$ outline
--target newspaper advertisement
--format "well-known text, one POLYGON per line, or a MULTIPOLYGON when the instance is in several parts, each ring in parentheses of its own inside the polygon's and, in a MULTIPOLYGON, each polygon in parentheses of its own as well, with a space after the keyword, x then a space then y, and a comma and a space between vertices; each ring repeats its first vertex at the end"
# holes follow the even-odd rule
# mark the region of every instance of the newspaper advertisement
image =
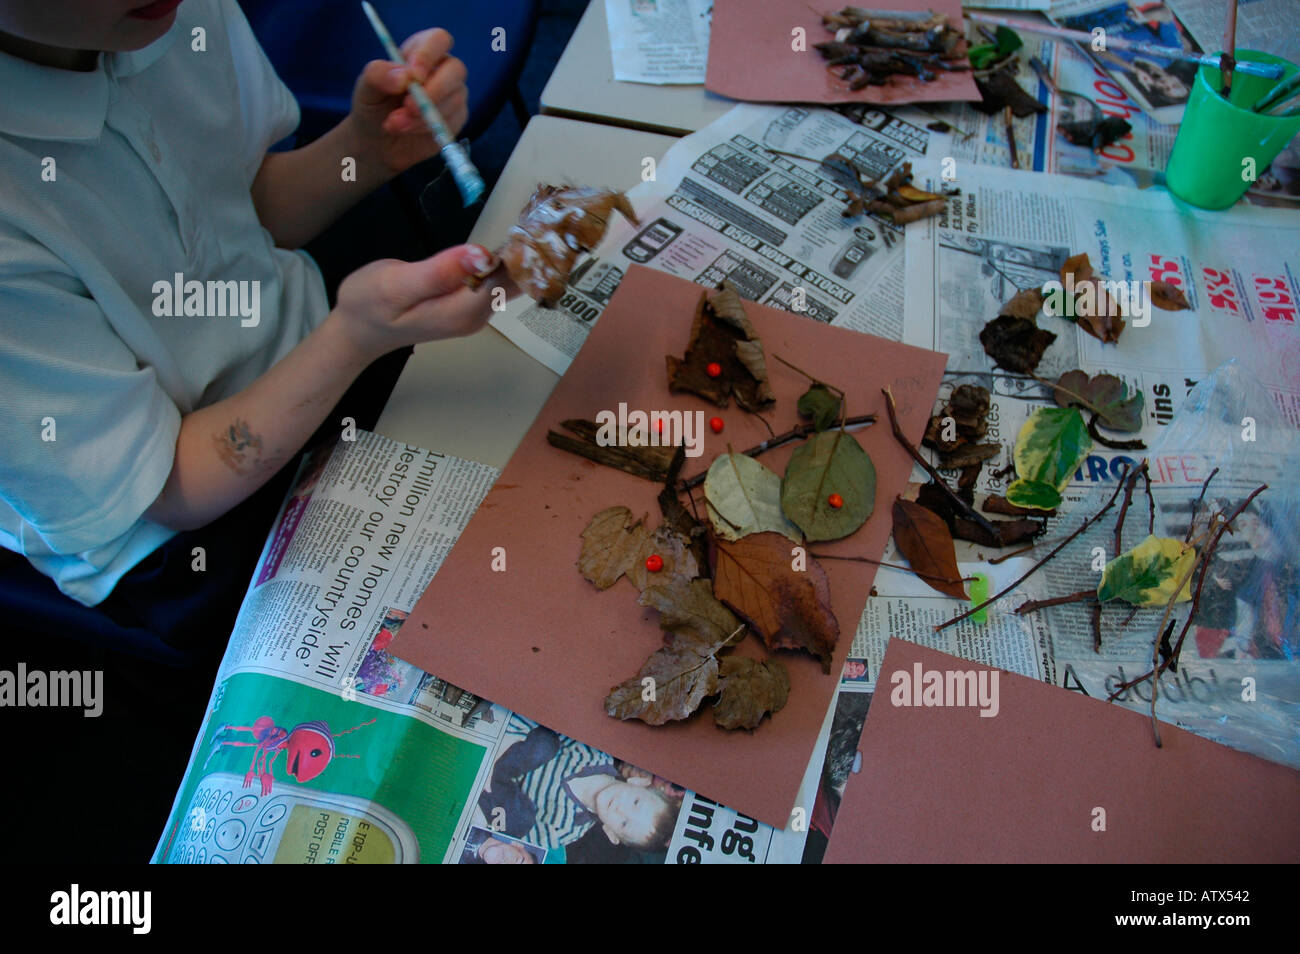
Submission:
POLYGON ((936 135, 925 127, 934 120, 910 108, 891 113, 871 106, 847 115, 828 109, 742 104, 703 130, 681 140, 650 168, 654 177, 628 192, 642 224, 635 226, 618 219, 593 254, 574 269, 568 288, 553 310, 518 302, 493 317, 493 325, 521 348, 559 374, 566 369, 633 261, 712 287, 725 280, 735 285, 742 297, 837 325, 896 339, 902 335, 903 230, 869 213, 848 220, 842 215, 849 193, 819 161, 834 152, 846 158, 868 179, 884 179, 899 165, 929 155, 936 135))
POLYGON ((713 0, 604 0, 607 19, 614 80, 654 84, 702 84, 705 78, 713 0))
POLYGON ((1200 54, 1201 47, 1174 14, 1168 3, 1137 0, 1067 0, 1052 6, 1048 17, 1057 25, 1089 35, 1093 38, 1083 49, 1099 66, 1108 71, 1149 116, 1160 123, 1173 124, 1180 122, 1198 66, 1195 62, 1168 58, 1116 47, 1107 43, 1108 38, 1145 43, 1200 54))
POLYGON ((306 454, 259 559, 154 861, 165 863, 798 863, 809 833, 831 727, 829 712, 787 830, 777 830, 538 725, 417 669, 386 650, 497 475, 495 468, 359 432, 353 439, 306 454))
MULTIPOLYGON (((1290 765, 1300 765, 1300 673, 1295 624, 1300 592, 1296 563, 1300 513, 1288 474, 1300 461, 1296 429, 1300 422, 1300 340, 1295 330, 1300 248, 1294 240, 1294 216, 1281 210, 1241 207, 1224 216, 1178 209, 1163 191, 1135 192, 1092 183, 976 167, 958 176, 963 194, 942 214, 908 233, 908 326, 912 343, 949 352, 945 389, 964 383, 979 383, 991 391, 990 431, 1004 451, 986 464, 975 492, 1004 493, 1015 437, 1031 412, 1052 402, 1048 390, 1032 378, 995 371, 977 336, 985 323, 1017 291, 1057 280, 1064 258, 1085 251, 1099 274, 1122 282, 1174 281, 1192 304, 1188 311, 1133 310, 1119 343, 1105 346, 1062 317, 1040 314, 1037 324, 1057 335, 1035 372, 1052 381, 1068 370, 1113 374, 1144 395, 1143 450, 1116 451, 1095 444, 1066 492, 1059 516, 1047 522, 1046 539, 1059 539, 1102 506, 1126 471, 1148 458, 1152 489, 1150 510, 1126 525, 1119 551, 1136 546, 1148 532, 1192 539, 1191 503, 1211 469, 1219 467, 1208 500, 1227 513, 1255 487, 1268 482, 1271 492, 1242 515, 1242 526, 1212 561, 1214 585, 1190 632, 1180 669, 1160 677, 1161 718, 1220 741, 1290 765), (1250 703, 1238 698, 1249 680, 1250 703)), ((1013 610, 1028 599, 1054 598, 1079 590, 1079 579, 1096 579, 1116 550, 1110 521, 1098 526, 988 612, 994 632, 1023 627, 1021 643, 1038 648, 1043 679, 1103 698, 1151 668, 1153 637, 1163 610, 1106 608, 1101 647, 1095 648, 1091 618, 1073 604, 1018 617, 1013 610)), ((906 634, 930 629, 931 619, 891 632, 985 663, 994 660, 906 634)), ((1140 709, 1150 703, 1149 687, 1138 685, 1116 700, 1140 709)), ((1026 571, 1038 556, 1026 556, 987 569, 1026 571)), ((940 631, 957 640, 961 628, 940 631)))

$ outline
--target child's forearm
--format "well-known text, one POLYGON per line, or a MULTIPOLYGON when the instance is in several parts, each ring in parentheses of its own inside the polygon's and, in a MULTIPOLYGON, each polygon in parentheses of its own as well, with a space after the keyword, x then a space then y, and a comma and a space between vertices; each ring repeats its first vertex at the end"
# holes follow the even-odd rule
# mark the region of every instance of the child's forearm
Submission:
POLYGON ((298 248, 317 236, 353 205, 374 189, 391 179, 395 173, 356 133, 350 115, 328 133, 304 147, 287 152, 267 154, 251 188, 252 197, 259 219, 281 248, 298 248))
POLYGON ((335 312, 286 356, 242 392, 183 416, 171 473, 160 495, 145 513, 146 518, 178 531, 204 526, 251 495, 297 453, 374 355, 359 354, 339 331, 335 312))

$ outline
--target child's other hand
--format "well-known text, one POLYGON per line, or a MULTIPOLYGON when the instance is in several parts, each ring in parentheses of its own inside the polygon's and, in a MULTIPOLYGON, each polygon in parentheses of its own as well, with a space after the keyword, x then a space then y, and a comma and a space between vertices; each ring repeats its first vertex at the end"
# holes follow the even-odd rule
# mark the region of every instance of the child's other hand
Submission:
POLYGON ((439 147, 420 116, 417 106, 407 91, 412 76, 419 81, 438 109, 453 136, 459 132, 468 119, 468 91, 466 85, 466 68, 462 61, 449 55, 454 39, 445 29, 435 28, 415 34, 402 43, 401 50, 408 64, 405 68, 390 61, 378 60, 368 63, 355 85, 350 119, 363 140, 395 174, 437 154, 439 147))
POLYGON ((501 268, 474 291, 463 283, 467 275, 484 272, 500 261, 480 245, 467 244, 447 249, 426 260, 410 263, 390 259, 373 262, 352 273, 340 285, 336 307, 328 320, 333 320, 349 349, 369 361, 398 348, 429 340, 472 335, 481 329, 492 314, 494 301, 502 299, 500 287, 508 298, 518 291, 501 268))

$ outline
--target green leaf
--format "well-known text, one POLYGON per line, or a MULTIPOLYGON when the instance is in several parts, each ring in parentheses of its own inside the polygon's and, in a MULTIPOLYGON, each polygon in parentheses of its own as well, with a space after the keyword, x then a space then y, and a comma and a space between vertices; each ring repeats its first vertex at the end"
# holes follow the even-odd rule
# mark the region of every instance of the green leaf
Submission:
POLYGON ((707 473, 704 488, 709 518, 717 534, 726 540, 734 541, 751 533, 770 531, 779 533, 796 542, 802 542, 800 530, 782 511, 781 478, 760 462, 744 454, 728 453, 717 456, 707 473))
POLYGON ((1077 407, 1083 410, 1097 410, 1099 417, 1099 423, 1110 429, 1128 433, 1136 433, 1141 430, 1144 395, 1139 389, 1129 394, 1127 385, 1118 377, 1108 374, 1101 374, 1091 377, 1081 370, 1073 370, 1061 375, 1054 390, 1054 400, 1062 407, 1077 407))
POLYGON ((1056 488, 1037 481, 1018 479, 1009 486, 1005 497, 1007 501, 1019 507, 1046 510, 1054 510, 1062 501, 1062 495, 1056 488))
POLYGON ((831 427, 840 415, 840 398, 829 390, 824 384, 814 384, 798 399, 797 408, 799 414, 811 418, 814 428, 818 431, 824 431, 831 427))
POLYGON ((996 43, 988 43, 973 47, 968 54, 972 67, 977 70, 985 69, 1019 49, 1023 44, 1021 38, 1010 28, 998 26, 995 36, 996 43))
POLYGON ((876 473, 871 459, 852 435, 840 429, 819 432, 795 450, 787 466, 782 486, 781 503, 785 514, 799 527, 809 542, 838 539, 853 533, 869 518, 873 510, 876 487, 876 473), (828 501, 833 493, 843 499, 841 508, 832 507, 828 501))
POLYGON ((1161 606, 1167 604, 1177 584, 1188 574, 1175 602, 1188 602, 1191 598, 1189 570, 1196 560, 1195 548, 1176 539, 1151 536, 1135 547, 1110 561, 1104 569, 1098 591, 1098 599, 1103 602, 1118 599, 1139 606, 1161 606))
POLYGON ((1007 499, 1020 506, 1048 509, 1060 503, 1060 496, 1081 463, 1085 460, 1092 444, 1082 413, 1075 408, 1039 408, 1028 418, 1019 433, 1014 453, 1014 461, 1019 479, 1008 488, 1007 499), (1043 490, 1028 485, 1040 483, 1055 492, 1055 502, 1049 506, 1045 502, 1050 496, 1043 490))

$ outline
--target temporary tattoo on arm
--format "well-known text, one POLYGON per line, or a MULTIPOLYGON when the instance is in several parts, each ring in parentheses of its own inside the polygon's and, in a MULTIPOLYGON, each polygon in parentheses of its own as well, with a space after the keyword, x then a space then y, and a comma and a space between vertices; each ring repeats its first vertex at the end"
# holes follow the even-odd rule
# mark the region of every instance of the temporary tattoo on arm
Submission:
POLYGON ((244 475, 250 474, 258 470, 261 463, 262 437, 252 433, 247 422, 239 418, 224 431, 213 435, 214 446, 219 457, 225 465, 237 474, 244 475))

